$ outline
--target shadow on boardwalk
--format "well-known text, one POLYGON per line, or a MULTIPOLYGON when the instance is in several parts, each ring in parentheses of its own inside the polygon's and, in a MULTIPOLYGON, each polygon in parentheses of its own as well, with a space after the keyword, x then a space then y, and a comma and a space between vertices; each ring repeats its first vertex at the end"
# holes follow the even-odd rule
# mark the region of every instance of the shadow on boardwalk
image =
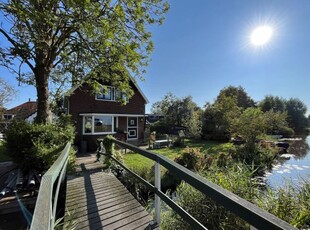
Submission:
MULTIPOLYGON (((77 170, 78 174, 69 176, 67 184, 66 207, 75 223, 75 229, 144 229, 151 229, 150 225, 152 218, 139 203, 129 192, 113 174, 102 172, 102 163, 96 161, 95 155, 83 156, 77 158, 77 170)), ((71 217, 67 216, 65 218, 65 223, 69 223, 71 217)))

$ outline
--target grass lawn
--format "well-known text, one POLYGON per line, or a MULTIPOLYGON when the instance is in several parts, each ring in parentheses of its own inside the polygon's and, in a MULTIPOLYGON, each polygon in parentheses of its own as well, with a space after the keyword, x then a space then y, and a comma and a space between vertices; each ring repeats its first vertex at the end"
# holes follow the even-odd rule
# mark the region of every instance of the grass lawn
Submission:
POLYGON ((6 155, 6 149, 4 145, 4 142, 2 141, 0 141, 0 162, 6 161, 10 161, 11 159, 10 157, 6 155))
MULTIPOLYGON (((187 146, 193 148, 200 148, 201 152, 213 155, 222 152, 227 152, 230 148, 234 147, 232 143, 226 143, 210 141, 192 140, 185 140, 185 146, 187 146)), ((133 153, 127 153, 124 157, 124 161, 125 165, 140 174, 148 170, 154 165, 153 161, 140 155, 141 154, 133 153)), ((170 148, 166 148, 151 150, 151 151, 155 153, 160 154, 172 160, 184 151, 184 147, 172 147, 170 148)))

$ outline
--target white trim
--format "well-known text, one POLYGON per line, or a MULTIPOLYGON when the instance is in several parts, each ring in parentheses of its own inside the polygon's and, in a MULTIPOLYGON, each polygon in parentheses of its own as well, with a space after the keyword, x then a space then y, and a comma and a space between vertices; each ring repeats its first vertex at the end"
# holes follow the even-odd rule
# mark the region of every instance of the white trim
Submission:
POLYGON ((92 115, 87 115, 83 116, 82 123, 83 121, 82 128, 82 135, 103 135, 113 134, 117 133, 113 130, 115 130, 114 125, 114 116, 102 114, 90 114, 92 115), (94 132, 94 123, 95 119, 93 118, 96 116, 102 116, 111 117, 112 119, 112 131, 110 132, 94 132), (92 121, 91 122, 92 127, 91 128, 91 132, 89 133, 85 133, 85 117, 91 117, 92 121))
MULTIPOLYGON (((128 136, 135 136, 136 138, 137 136, 137 131, 135 129, 133 130, 128 131, 128 136), (130 132, 134 132, 134 134, 132 135, 130 133, 130 132)), ((134 138, 129 138, 132 139, 134 138)))
POLYGON ((144 104, 148 104, 149 102, 147 98, 141 89, 138 85, 136 81, 136 80, 131 77, 131 79, 133 83, 139 92, 142 96, 146 103, 144 104))
POLYGON ((138 117, 135 117, 137 120, 136 126, 129 126, 128 123, 128 118, 130 117, 127 117, 127 139, 130 140, 136 140, 140 137, 138 137, 139 132, 139 128, 138 127, 139 121, 138 117), (129 129, 136 129, 136 136, 135 138, 129 137, 129 129))
POLYGON ((143 117, 146 115, 142 114, 117 114, 101 113, 82 113, 78 115, 83 116, 94 116, 92 115, 97 116, 95 115, 100 116, 109 116, 124 117, 143 117))

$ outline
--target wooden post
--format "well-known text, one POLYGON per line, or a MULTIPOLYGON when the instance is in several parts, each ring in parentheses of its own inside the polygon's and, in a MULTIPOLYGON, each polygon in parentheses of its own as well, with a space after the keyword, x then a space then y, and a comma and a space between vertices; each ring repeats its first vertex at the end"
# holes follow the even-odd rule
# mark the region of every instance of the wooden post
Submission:
MULTIPOLYGON (((157 162, 155 162, 155 187, 157 190, 161 190, 161 179, 160 164, 157 162)), ((155 220, 156 220, 158 225, 160 225, 160 206, 161 200, 159 196, 155 194, 155 220)))

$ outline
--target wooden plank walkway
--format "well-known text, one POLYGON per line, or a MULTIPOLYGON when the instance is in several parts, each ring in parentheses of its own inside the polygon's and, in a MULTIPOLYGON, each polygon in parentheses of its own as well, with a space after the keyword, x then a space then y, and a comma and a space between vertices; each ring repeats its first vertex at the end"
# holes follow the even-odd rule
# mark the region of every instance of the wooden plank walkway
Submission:
MULTIPOLYGON (((112 174, 102 172, 102 163, 96 162, 95 155, 78 157, 76 161, 77 165, 76 171, 80 173, 75 176, 69 177, 67 183, 66 206, 75 223, 75 229, 89 229, 93 230, 98 229, 104 229, 108 230, 113 229, 152 229, 150 225, 152 218, 141 205, 129 192, 117 178, 112 174)), ((65 223, 69 223, 70 219, 67 211, 67 215, 65 218, 65 223)))

